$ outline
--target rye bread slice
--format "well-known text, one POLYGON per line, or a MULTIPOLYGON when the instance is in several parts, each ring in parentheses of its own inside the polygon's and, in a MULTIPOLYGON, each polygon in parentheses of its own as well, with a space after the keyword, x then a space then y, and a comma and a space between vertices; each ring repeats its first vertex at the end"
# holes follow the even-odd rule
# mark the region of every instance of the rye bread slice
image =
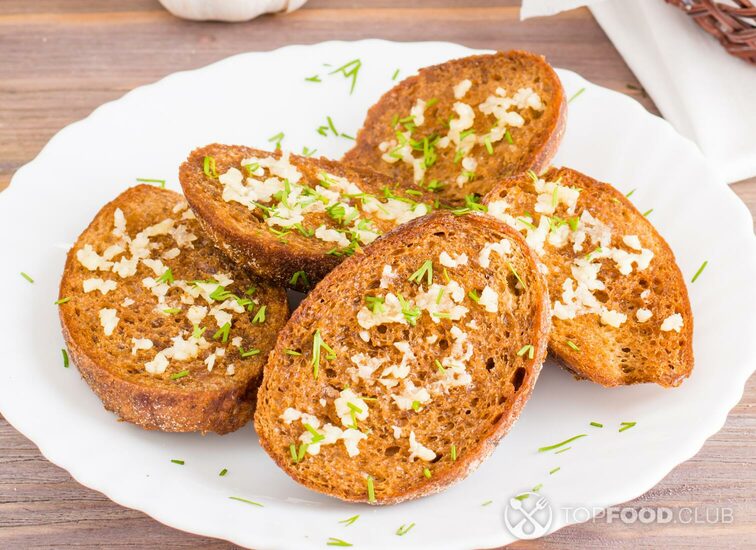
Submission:
POLYGON ((561 141, 566 119, 566 102, 559 78, 542 56, 522 51, 511 51, 468 57, 421 69, 418 75, 406 79, 390 90, 370 109, 353 147, 342 159, 346 162, 364 165, 418 188, 435 190, 442 203, 460 204, 468 194, 484 195, 501 179, 533 169, 537 171, 548 166, 561 141), (445 145, 446 137, 453 138, 445 145))
POLYGON ((553 315, 549 349, 575 374, 606 386, 653 382, 666 387, 679 385, 693 369, 693 320, 685 283, 670 247, 652 225, 624 195, 608 184, 599 182, 570 168, 552 168, 538 178, 534 173, 503 182, 483 198, 490 214, 520 230, 546 266, 553 315), (573 289, 580 296, 572 297, 573 289))
POLYGON ((492 218, 477 214, 458 217, 448 212, 438 212, 400 226, 333 270, 304 300, 281 333, 267 365, 254 421, 263 448, 288 475, 311 489, 348 501, 388 504, 437 492, 466 476, 488 456, 519 415, 532 390, 546 354, 549 314, 547 290, 535 257, 515 231, 492 218), (324 442, 314 441, 315 433, 324 434, 324 442))
POLYGON ((381 174, 362 168, 352 168, 333 161, 258 150, 247 147, 213 144, 193 151, 180 168, 180 180, 187 200, 209 236, 231 258, 244 265, 260 277, 301 290, 306 290, 347 257, 399 223, 427 213, 431 207, 420 202, 424 200, 422 193, 398 191, 394 194, 392 180, 381 174), (287 225, 297 218, 286 205, 296 210, 298 204, 306 206, 298 225, 287 225), (233 175, 241 185, 234 185, 233 175), (268 162, 277 166, 261 166, 268 162))
POLYGON ((279 332, 289 315, 285 289, 255 280, 224 257, 204 234, 183 198, 177 193, 142 184, 127 190, 102 208, 69 252, 60 286, 60 319, 68 350, 81 375, 102 400, 106 408, 125 420, 147 429, 180 432, 192 431, 226 433, 238 429, 251 419, 264 364, 279 332))

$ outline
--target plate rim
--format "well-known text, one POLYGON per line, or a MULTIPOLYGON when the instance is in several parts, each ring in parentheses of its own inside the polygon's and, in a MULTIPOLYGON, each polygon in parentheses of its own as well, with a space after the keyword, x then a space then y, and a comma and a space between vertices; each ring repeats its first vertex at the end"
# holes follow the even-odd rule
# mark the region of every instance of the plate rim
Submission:
MULTIPOLYGON (((16 170, 2 195, 15 195, 19 186, 16 180, 25 173, 29 166, 45 158, 51 148, 74 128, 87 123, 133 94, 149 93, 150 89, 161 87, 174 78, 188 78, 192 74, 235 61, 239 58, 272 55, 291 49, 327 48, 348 45, 355 48, 385 44, 418 47, 452 47, 464 49, 471 55, 494 51, 477 49, 446 41, 414 41, 402 42, 379 39, 332 40, 308 44, 292 44, 269 50, 237 53, 197 68, 170 73, 153 82, 141 85, 126 92, 119 97, 99 105, 83 118, 70 123, 55 133, 32 159, 16 170)), ((739 365, 736 380, 728 386, 730 391, 718 401, 718 415, 712 414, 705 430, 699 428, 697 438, 684 447, 678 447, 640 483, 636 478, 635 483, 604 497, 593 507, 603 509, 612 505, 626 502, 646 493, 667 476, 672 469, 696 455, 709 438, 721 430, 730 412, 741 400, 748 380, 756 369, 756 343, 753 343, 739 365)), ((212 531, 207 524, 201 529, 182 523, 180 516, 160 509, 159 501, 154 508, 150 502, 140 501, 116 484, 98 483, 97 476, 85 469, 78 468, 75 460, 39 441, 39 434, 29 435, 18 426, 24 426, 24 420, 2 410, 2 414, 11 426, 34 444, 46 459, 65 470, 81 485, 101 493, 114 502, 125 507, 140 511, 164 525, 201 536, 212 537, 243 545, 245 541, 235 539, 233 535, 212 531)), ((628 107, 650 117, 662 132, 671 133, 704 162, 713 180, 721 179, 711 169, 710 163, 690 139, 678 133, 668 121, 648 111, 634 99, 620 92, 595 84, 572 70, 556 69, 558 73, 569 74, 587 88, 594 88, 620 99, 628 107)), ((727 199, 738 219, 733 222, 751 231, 751 256, 756 256, 756 237, 752 232, 753 220, 747 206, 729 187, 720 181, 721 187, 727 187, 727 199)), ((498 541, 493 534, 487 539, 475 539, 478 547, 496 547, 505 542, 506 532, 503 528, 498 541)), ((560 521, 562 516, 557 516, 547 536, 564 527, 578 523, 560 521)), ((279 544, 277 540, 261 538, 258 546, 265 547, 279 544)), ((756 313, 750 318, 750 324, 756 328, 756 313)), ((0 403, 0 408, 5 409, 7 403, 0 403)), ((585 521, 592 519, 592 513, 585 521)))

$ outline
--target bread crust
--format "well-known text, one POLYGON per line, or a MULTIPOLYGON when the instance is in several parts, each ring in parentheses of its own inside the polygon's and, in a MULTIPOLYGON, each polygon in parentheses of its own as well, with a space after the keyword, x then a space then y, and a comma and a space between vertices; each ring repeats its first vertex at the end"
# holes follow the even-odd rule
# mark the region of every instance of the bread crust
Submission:
MULTIPOLYGON (((655 339, 657 333, 644 337, 633 335, 625 337, 623 346, 630 349, 624 357, 629 360, 621 364, 621 357, 605 355, 605 350, 590 346, 577 350, 567 344, 569 334, 597 335, 600 326, 595 314, 580 315, 570 321, 554 318, 548 349, 564 368, 580 379, 587 379, 607 387, 644 383, 655 383, 665 387, 676 387, 691 374, 694 365, 693 342, 694 322, 686 285, 672 250, 647 217, 643 215, 627 197, 609 184, 601 182, 570 168, 551 168, 540 176, 547 181, 561 180, 561 184, 581 188, 581 201, 589 201, 589 205, 578 203, 577 216, 585 209, 603 221, 605 216, 614 233, 642 235, 641 243, 655 253, 650 267, 640 272, 636 270, 624 277, 615 277, 618 282, 615 289, 607 288, 611 301, 632 305, 632 314, 639 305, 681 313, 684 323, 680 333, 655 331, 666 340, 663 348, 655 339), (624 288, 625 279, 635 282, 645 281, 654 292, 653 302, 642 303, 637 296, 624 288), (655 361, 647 352, 648 348, 658 353, 655 361), (634 354, 641 355, 641 361, 633 361, 634 354)), ((532 211, 535 198, 531 180, 527 175, 505 179, 483 198, 484 205, 505 197, 514 202, 511 213, 516 217, 532 211)), ((549 269, 550 274, 547 278, 550 288, 552 301, 560 300, 566 260, 572 261, 580 255, 570 251, 559 254, 547 254, 540 258, 549 269)), ((646 323, 648 327, 657 326, 661 320, 654 310, 654 321, 646 323)), ((618 275, 617 269, 607 265, 601 269, 618 275)), ((636 318, 628 313, 627 324, 636 323, 636 318)), ((626 324, 615 331, 624 336, 626 324)))
MULTIPOLYGON (((114 212, 119 207, 130 219, 138 218, 144 227, 174 216, 170 207, 184 201, 179 194, 142 184, 126 191, 102 208, 69 251, 60 285, 59 298, 71 298, 58 307, 63 335, 72 361, 86 382, 101 399, 106 409, 118 415, 120 419, 136 424, 145 429, 175 432, 213 432, 224 434, 238 429, 251 420, 255 408, 256 391, 262 378, 262 368, 277 333, 288 317, 288 306, 284 289, 258 283, 258 293, 266 299, 268 336, 259 340, 261 354, 244 361, 239 359, 237 371, 233 378, 220 373, 211 376, 200 360, 180 362, 181 368, 192 368, 191 375, 173 383, 168 375, 145 375, 132 371, 130 351, 132 343, 126 339, 131 333, 102 338, 102 327, 86 313, 102 307, 118 307, 118 301, 111 299, 119 290, 103 296, 96 292, 85 294, 81 288, 83 279, 94 277, 114 278, 119 286, 127 284, 124 279, 98 271, 87 271, 79 262, 75 254, 84 244, 105 247, 110 237, 114 212)), ((208 269, 220 266, 239 280, 249 281, 248 277, 237 270, 201 235, 191 256, 208 269)), ((128 326, 137 336, 165 340, 150 327, 158 315, 138 316, 136 324, 128 326)), ((257 329, 240 321, 239 334, 249 338, 255 337, 257 329)), ((149 290, 143 289, 141 294, 130 294, 138 306, 141 299, 155 300, 149 290)), ((182 221, 191 229, 198 227, 195 221, 182 221)), ((203 269, 198 264, 196 274, 203 269)))
MULTIPOLYGON (((271 354, 259 395, 259 403, 255 421, 261 445, 276 463, 297 482, 309 488, 346 501, 382 505, 387 505, 436 493, 465 477, 493 452, 498 442, 511 428, 531 394, 547 352, 547 341, 550 325, 549 301, 545 281, 537 266, 538 260, 516 231, 496 220, 475 214, 459 217, 446 212, 437 212, 428 216, 411 221, 385 235, 366 249, 363 256, 349 258, 332 272, 308 295, 281 332, 275 348, 271 354), (384 262, 401 243, 430 238, 435 231, 467 231, 471 222, 489 235, 504 236, 515 245, 518 256, 529 268, 521 274, 527 281, 533 298, 529 329, 534 348, 533 359, 523 358, 527 373, 499 418, 472 446, 453 463, 453 467, 434 472, 431 479, 412 484, 400 492, 385 495, 376 484, 376 502, 370 502, 366 492, 356 493, 339 486, 339 479, 330 487, 315 483, 292 464, 287 451, 281 451, 271 426, 278 420, 267 407, 274 395, 277 401, 286 401, 287 397, 275 392, 281 376, 296 377, 296 373, 283 374, 287 367, 285 349, 290 345, 299 327, 312 321, 313 317, 324 317, 321 322, 328 326, 335 326, 343 312, 330 313, 321 310, 324 290, 342 280, 351 280, 371 269, 382 266, 384 262)), ((344 296, 344 304, 348 304, 352 297, 344 296)), ((464 422, 464 414, 457 421, 464 422)))
MULTIPOLYGON (((519 68, 519 76, 536 90, 548 91, 549 95, 542 98, 547 104, 547 109, 539 119, 537 135, 527 143, 527 147, 508 162, 503 155, 495 154, 488 163, 488 156, 482 153, 477 155, 479 177, 459 188, 451 184, 436 194, 441 202, 452 205, 462 204, 467 194, 485 195, 500 179, 522 173, 529 169, 540 171, 546 168, 556 153, 566 128, 567 102, 559 78, 542 56, 518 50, 490 54, 475 55, 420 69, 419 73, 402 81, 387 92, 369 110, 362 127, 358 132, 355 145, 343 157, 343 161, 352 164, 362 164, 399 180, 409 187, 415 188, 411 168, 403 162, 387 163, 382 160, 378 145, 393 135, 390 122, 395 115, 403 116, 409 112, 416 99, 442 98, 439 105, 448 103, 448 109, 451 114, 452 97, 443 98, 444 93, 448 96, 452 87, 464 78, 471 80, 474 86, 486 86, 501 66, 514 65, 519 68), (539 82, 529 82, 525 75, 528 70, 537 70, 539 82)), ((446 163, 439 173, 429 169, 430 177, 452 181, 459 170, 452 171, 446 163)), ((493 94, 497 84, 491 84, 489 92, 493 94)), ((501 83, 510 92, 509 83, 501 83)))
MULTIPOLYGON (((220 185, 204 173, 203 161, 206 156, 214 158, 219 174, 239 165, 244 158, 273 156, 280 159, 281 151, 272 153, 238 145, 211 144, 194 150, 180 167, 179 178, 186 198, 208 236, 234 261, 244 265, 261 278, 299 290, 308 290, 343 260, 343 256, 330 255, 326 252, 333 247, 333 243, 326 243, 291 232, 284 243, 268 230, 268 226, 245 206, 235 202, 227 202, 222 199, 220 185), (309 284, 291 284, 292 276, 301 270, 306 273, 309 284)), ((291 155, 291 161, 303 174, 303 180, 314 180, 317 172, 324 171, 357 183, 364 192, 382 197, 384 187, 395 188, 393 180, 366 168, 345 166, 341 163, 323 158, 317 159, 291 155)), ((387 230, 395 225, 379 220, 375 224, 387 230)), ((412 196, 413 200, 432 202, 428 196, 412 196)))

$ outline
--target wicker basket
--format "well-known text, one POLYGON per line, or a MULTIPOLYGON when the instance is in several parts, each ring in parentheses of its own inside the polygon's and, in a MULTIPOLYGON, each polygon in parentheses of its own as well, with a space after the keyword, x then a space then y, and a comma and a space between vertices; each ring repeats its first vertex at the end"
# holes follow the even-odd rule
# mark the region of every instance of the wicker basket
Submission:
POLYGON ((730 0, 726 2, 717 2, 710 0, 664 0, 682 9, 703 29, 716 38, 729 53, 752 64, 756 64, 756 7, 748 0, 730 0))

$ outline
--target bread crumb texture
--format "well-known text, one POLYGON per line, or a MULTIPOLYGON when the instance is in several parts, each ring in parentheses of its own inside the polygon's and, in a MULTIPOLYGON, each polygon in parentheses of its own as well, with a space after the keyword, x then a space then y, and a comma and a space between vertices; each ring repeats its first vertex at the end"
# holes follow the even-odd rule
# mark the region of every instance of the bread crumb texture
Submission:
POLYGON ((255 393, 262 376, 262 370, 277 334, 289 315, 284 289, 255 280, 227 260, 204 235, 188 205, 178 193, 143 185, 129 189, 102 209, 69 252, 59 294, 72 299, 59 307, 66 342, 83 376, 104 401, 106 407, 128 421, 150 429, 173 431, 232 431, 251 418, 255 393))
POLYGON ((476 214, 460 216, 440 211, 408 223, 386 235, 336 268, 309 294, 280 335, 265 373, 255 420, 261 443, 274 460, 294 479, 315 490, 346 500, 385 504, 433 493, 466 475, 486 456, 515 420, 528 397, 544 360, 549 323, 548 298, 536 258, 515 231, 494 219, 476 214), (527 345, 534 346, 531 354, 517 354, 527 345))
POLYGON ((666 386, 676 386, 691 373, 693 365, 692 339, 693 322, 686 286, 670 248, 648 220, 616 189, 573 170, 552 168, 540 176, 533 173, 504 181, 484 198, 489 215, 506 223, 521 233, 543 263, 552 303, 553 326, 549 348, 576 374, 607 386, 651 382, 666 386))

